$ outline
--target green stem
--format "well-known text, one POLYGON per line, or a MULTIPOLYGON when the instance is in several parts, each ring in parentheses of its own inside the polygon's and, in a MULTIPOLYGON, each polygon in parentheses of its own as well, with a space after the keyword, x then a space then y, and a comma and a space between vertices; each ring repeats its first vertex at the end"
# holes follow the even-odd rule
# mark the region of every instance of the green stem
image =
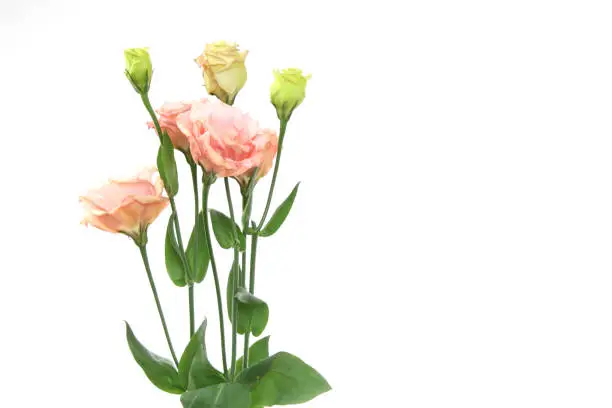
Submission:
POLYGON ((194 300, 194 286, 191 282, 188 287, 189 306, 190 324, 190 338, 194 335, 195 331, 194 300))
MULTIPOLYGON (((250 193, 248 189, 242 197, 243 213, 244 214, 243 218, 242 233, 246 244, 247 236, 248 238, 247 230, 248 230, 251 212, 252 206, 250 198, 250 193)), ((246 266, 247 252, 246 250, 242 252, 241 269, 241 276, 240 283, 242 287, 246 287, 246 266)))
POLYGON ((210 187, 210 184, 205 183, 203 188, 202 197, 202 208, 204 228, 205 237, 210 257, 210 261, 214 280, 218 306, 221 342, 223 366, 226 379, 229 379, 228 374, 225 334, 223 308, 219 278, 213 251, 209 225, 208 208, 208 199, 210 187))
MULTIPOLYGON (((178 216, 175 203, 174 197, 169 197, 170 202, 173 215, 174 213, 174 226, 180 251, 180 257, 187 275, 189 283, 189 292, 188 290, 189 300, 190 326, 190 337, 194 334, 195 330, 194 313, 194 304, 193 281, 189 263, 186 257, 183 244, 178 216)), ((162 137, 162 131, 157 117, 152 107, 148 94, 147 92, 140 94, 142 101, 154 124, 158 136, 161 143, 162 137)), ((196 218, 196 224, 197 222, 197 216, 196 218)))
POLYGON ((148 93, 142 93, 141 96, 142 101, 149 114, 151 117, 155 127, 157 133, 160 140, 161 142, 162 137, 162 133, 160 125, 156 115, 151 105, 148 95, 148 93))
POLYGON ((260 231, 263 226, 269 210, 275 186, 279 168, 282 150, 283 142, 287 126, 288 120, 281 120, 280 125, 279 140, 277 154, 271 183, 264 212, 260 221, 256 228, 255 233, 260 231))
MULTIPOLYGON (((250 266, 249 289, 250 294, 254 294, 255 284, 255 271, 256 259, 257 245, 258 235, 252 235, 251 240, 251 249, 250 266)), ((248 367, 249 351, 249 347, 250 333, 246 332, 244 340, 243 361, 243 371, 248 367)))
MULTIPOLYGON (((195 212, 194 225, 195 225, 193 235, 194 243, 193 241, 194 246, 193 257, 194 257, 193 264, 194 269, 198 266, 197 262, 198 254, 199 229, 198 225, 199 219, 199 199, 197 171, 197 165, 187 158, 191 168, 193 189, 194 193, 194 208, 195 212)), ((194 295, 193 287, 193 283, 191 283, 189 288, 190 318, 190 337, 194 335, 195 331, 194 295)), ((195 280, 195 275, 197 274, 197 270, 193 271, 193 277, 195 280)))
MULTIPOLYGON (((231 374, 231 378, 234 378, 236 369, 237 347, 237 319, 238 315, 237 310, 236 299, 234 295, 231 301, 232 301, 232 341, 231 374)), ((236 231, 235 216, 232 201, 229 180, 226 176, 224 179, 225 189, 229 207, 230 217, 232 221, 232 225, 234 237, 238 238, 238 231, 236 231)), ((238 287, 238 283, 240 279, 240 273, 234 273, 233 288, 233 293, 236 294, 238 287)), ((234 255, 234 265, 238 265, 239 259, 238 253, 240 249, 235 245, 233 249, 234 255)))
POLYGON ((163 328, 168 345, 173 359, 178 368, 178 361, 172 344, 167 326, 164 315, 159 298, 149 264, 148 256, 145 243, 145 245, 139 245, 139 247, 142 258, 147 274, 148 278, 153 294, 156 304, 159 315, 163 328))

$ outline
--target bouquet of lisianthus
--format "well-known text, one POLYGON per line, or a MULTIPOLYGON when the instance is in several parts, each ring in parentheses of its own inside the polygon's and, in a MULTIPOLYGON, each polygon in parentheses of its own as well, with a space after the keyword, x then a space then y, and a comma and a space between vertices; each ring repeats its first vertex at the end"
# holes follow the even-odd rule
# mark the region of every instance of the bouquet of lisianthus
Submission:
POLYGON ((280 133, 260 127, 258 123, 233 105, 235 98, 246 82, 245 52, 240 52, 236 44, 219 42, 208 45, 196 62, 202 69, 207 92, 219 100, 205 99, 189 102, 166 103, 154 112, 148 96, 153 70, 147 49, 130 49, 125 51, 127 78, 141 99, 151 118, 149 125, 156 133, 160 142, 157 158, 157 168, 145 169, 132 179, 112 181, 80 198, 85 210, 85 223, 106 231, 123 234, 131 238, 140 251, 171 357, 167 359, 150 351, 137 339, 130 326, 126 323, 127 342, 134 358, 152 384, 167 393, 180 394, 183 407, 204 408, 251 408, 304 403, 329 390, 330 386, 320 374, 297 357, 286 352, 269 353, 268 336, 250 344, 251 336, 258 337, 264 332, 269 316, 268 304, 254 295, 258 238, 270 237, 281 227, 289 213, 298 190, 298 185, 268 218, 287 127, 293 111, 304 101, 307 78, 298 68, 275 71, 270 96, 280 122, 280 133), (190 340, 179 357, 171 340, 147 255, 147 228, 170 203, 171 212, 165 235, 165 264, 168 275, 175 285, 187 288, 189 300, 190 340), (194 285, 203 282, 210 265, 217 301, 223 367, 214 368, 207 355, 205 342, 206 320, 196 328, 194 313, 194 285), (175 198, 180 188, 175 158, 177 149, 183 154, 190 168, 194 194, 194 226, 185 247, 180 228, 175 198), (271 169, 272 177, 262 216, 253 218, 252 209, 257 184, 271 169), (220 276, 214 253, 213 240, 223 249, 233 251, 233 261, 227 277, 220 276), (228 213, 209 208, 209 195, 215 182, 225 187, 218 192, 227 196, 228 213), (240 186, 242 212, 237 219, 229 184, 235 181, 240 186), (230 348, 227 352, 224 302, 226 304, 231 335, 230 348), (242 335, 242 358, 238 356, 240 335, 242 335), (222 296, 221 279, 229 283, 222 296))

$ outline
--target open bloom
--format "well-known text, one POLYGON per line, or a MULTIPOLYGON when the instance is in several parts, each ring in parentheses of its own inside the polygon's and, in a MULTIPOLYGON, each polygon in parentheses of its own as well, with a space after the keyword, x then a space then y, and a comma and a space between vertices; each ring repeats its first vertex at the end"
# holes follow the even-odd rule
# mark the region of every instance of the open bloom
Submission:
MULTIPOLYGON (((189 142, 186 137, 177 126, 176 119, 179 114, 189 111, 194 102, 166 102, 157 110, 159 123, 162 130, 167 132, 170 139, 175 148, 183 152, 187 152, 189 149, 189 142)), ((147 123, 150 129, 155 128, 154 123, 151 121, 147 123)), ((198 103, 207 103, 206 99, 201 99, 198 103)))
POLYGON ((195 61, 202 69, 206 88, 209 94, 214 95, 222 101, 226 103, 231 103, 244 85, 247 79, 247 73, 245 65, 245 61, 248 51, 239 51, 238 44, 221 41, 215 42, 207 44, 203 52, 195 61))
POLYGON ((91 225, 102 230, 115 233, 124 233, 138 240, 150 225, 168 204, 168 198, 163 196, 163 184, 155 168, 144 170, 131 180, 112 180, 104 186, 90 191, 79 199, 85 210, 83 224, 91 225))
POLYGON ((237 108, 222 103, 195 103, 190 111, 178 115, 177 120, 178 127, 187 137, 190 143, 190 151, 194 161, 200 164, 206 171, 215 173, 218 177, 248 177, 256 167, 260 167, 259 177, 263 177, 269 170, 276 154, 278 142, 276 133, 272 130, 260 128, 258 122, 237 108))

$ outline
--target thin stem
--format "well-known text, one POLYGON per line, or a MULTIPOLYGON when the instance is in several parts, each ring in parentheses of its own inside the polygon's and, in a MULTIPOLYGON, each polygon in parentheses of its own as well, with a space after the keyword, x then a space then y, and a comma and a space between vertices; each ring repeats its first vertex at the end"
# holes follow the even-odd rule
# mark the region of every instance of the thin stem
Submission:
POLYGON ((282 150, 283 142, 285 134, 288 121, 286 120, 281 120, 280 124, 279 141, 277 154, 271 183, 264 212, 260 221, 256 228, 256 232, 259 232, 263 226, 269 210, 275 186, 279 168, 282 150))
POLYGON ((195 331, 195 320, 194 311, 195 307, 194 302, 195 304, 194 293, 194 286, 191 282, 188 287, 189 308, 190 324, 190 338, 194 335, 195 331))
POLYGON ((152 119, 157 133, 161 141, 162 135, 162 133, 160 125, 156 115, 151 105, 148 95, 148 93, 142 93, 141 96, 142 101, 144 105, 152 119))
MULTIPOLYGON (((190 164, 192 176, 192 180, 194 195, 194 206, 195 214, 194 223, 193 242, 194 246, 193 257, 194 257, 193 264, 194 269, 193 271, 193 278, 195 279, 197 272, 196 270, 198 266, 197 260, 198 256, 199 226, 199 201, 197 165, 191 161, 190 164)), ((193 288, 193 283, 191 283, 189 288, 190 332, 190 337, 194 335, 195 331, 194 293, 193 288)))
POLYGON ((249 292, 254 295, 255 285, 255 273, 256 259, 256 255, 258 236, 253 234, 251 244, 250 272, 249 283, 249 292))
MULTIPOLYGON (((174 197, 169 197, 170 202, 173 215, 174 213, 174 226, 180 251, 180 257, 188 277, 189 285, 189 302, 190 324, 190 337, 194 334, 195 330, 194 313, 194 298, 192 276, 189 263, 186 257, 183 244, 178 216, 175 203, 174 197)), ((157 117, 152 107, 148 94, 146 92, 140 94, 142 101, 154 124, 158 136, 161 143, 162 137, 162 131, 157 117)), ((196 224, 197 222, 197 216, 196 218, 196 224)))
MULTIPOLYGON (((252 235, 251 240, 250 266, 249 289, 250 294, 254 294, 255 284, 255 271, 256 259, 257 245, 258 235, 252 235)), ((249 347, 250 333, 246 332, 244 340, 243 363, 243 371, 248 367, 249 351, 249 347)))
MULTIPOLYGON (((245 241, 246 242, 248 236, 247 231, 249 224, 252 206, 251 201, 249 198, 251 196, 248 189, 242 197, 243 214, 245 214, 243 217, 242 234, 245 241)), ((246 267, 247 251, 245 250, 242 254, 241 267, 241 271, 240 283, 242 287, 246 287, 246 267)))
MULTIPOLYGON (((238 318, 237 310, 236 299, 234 295, 231 301, 232 301, 232 346, 231 371, 231 378, 234 378, 236 369, 237 347, 237 316, 238 318)), ((229 207, 230 217, 232 221, 232 225, 234 236, 238 238, 238 231, 236 231, 235 216, 232 201, 229 180, 226 176, 224 180, 225 189, 229 207)), ((233 293, 236 294, 238 287, 238 283, 240 278, 239 274, 234 273, 233 286, 233 293)), ((240 250, 235 245, 233 249, 234 255, 234 265, 238 265, 239 260, 238 251, 240 250)))
POLYGON ((159 298, 153 278, 150 267, 146 247, 146 245, 139 245, 139 247, 142 258, 147 274, 148 278, 153 294, 166 339, 173 359, 178 368, 178 361, 172 344, 167 326, 164 315, 159 298))
POLYGON ((203 188, 202 197, 202 211, 203 215, 204 231, 207 245, 210 256, 210 260, 215 286, 218 307, 221 341, 223 366, 225 377, 229 380, 228 373, 225 334, 223 309, 220 285, 219 280, 216 263, 213 251, 210 231, 209 227, 208 206, 208 199, 210 187, 210 184, 205 183, 203 188))

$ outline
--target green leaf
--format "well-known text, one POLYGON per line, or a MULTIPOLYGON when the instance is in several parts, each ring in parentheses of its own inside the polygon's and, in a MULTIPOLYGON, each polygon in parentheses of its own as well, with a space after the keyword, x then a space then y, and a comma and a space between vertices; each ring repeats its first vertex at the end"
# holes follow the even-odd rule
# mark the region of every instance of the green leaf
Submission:
POLYGON ((225 381, 224 375, 213 367, 211 363, 208 361, 205 343, 205 332, 207 323, 205 319, 204 321, 192 337, 184 351, 179 362, 178 371, 182 387, 189 390, 201 388, 221 383, 225 381))
POLYGON ((297 194, 300 182, 299 184, 298 182, 290 194, 279 206, 275 211, 266 225, 260 232, 259 235, 265 237, 273 235, 281 226, 284 222, 288 215, 292 207, 294 201, 297 194))
POLYGON ((186 275, 182 258, 180 255, 180 251, 175 234, 174 221, 175 214, 171 214, 168 222, 165 240, 165 261, 167 273, 174 284, 180 287, 184 287, 186 284, 186 275))
POLYGON ((178 175, 174 153, 174 147, 167 133, 163 131, 162 135, 160 147, 158 151, 157 162, 159 172, 163 182, 164 182, 164 187, 170 197, 174 197, 178 192, 179 185, 178 182, 178 175))
POLYGON ((235 383, 222 383, 217 385, 186 392, 181 397, 181 402, 184 408, 251 408, 251 399, 249 391, 249 387, 243 384, 235 383))
POLYGON ((214 234, 219 244, 222 248, 227 249, 237 246, 242 252, 246 246, 246 241, 244 237, 241 233, 241 231, 237 224, 233 222, 228 216, 223 213, 211 208, 210 212, 214 234), (237 237, 233 234, 236 233, 237 237))
POLYGON ((204 227, 204 220, 203 213, 199 213, 197 222, 194 226, 187 247, 186 253, 188 261, 190 264, 190 269, 192 272, 194 281, 198 283, 203 281, 207 271, 210 259, 207 243, 206 230, 204 227), (198 232, 198 241, 197 250, 195 247, 195 239, 196 229, 198 232), (196 253, 197 255, 197 266, 196 263, 196 253))
POLYGON ((234 261, 231 268, 229 273, 227 286, 226 289, 226 296, 228 315, 231 322, 233 318, 233 301, 235 293, 234 288, 234 277, 237 273, 240 277, 241 270, 240 265, 234 261))
POLYGON ((151 382, 160 389, 169 393, 176 394, 182 394, 185 390, 182 386, 178 373, 171 361, 151 352, 142 345, 136 338, 129 324, 126 321, 126 336, 130 350, 134 358, 151 382))
POLYGON ((297 357, 285 352, 280 352, 248 368, 242 372, 238 379, 238 383, 249 384, 253 406, 267 406, 297 404, 304 403, 330 390, 330 386, 324 378, 315 370, 297 357))
MULTIPOLYGON (((267 336, 252 344, 249 350, 248 359, 249 367, 263 360, 269 356, 269 342, 270 336, 267 336)), ((236 367, 236 374, 238 374, 242 371, 243 361, 243 357, 240 357, 237 362, 236 367)))
POLYGON ((235 297, 238 310, 238 316, 237 329, 238 333, 243 334, 249 331, 255 336, 261 335, 267 325, 269 314, 269 310, 266 303, 253 295, 243 288, 238 288, 235 297))

